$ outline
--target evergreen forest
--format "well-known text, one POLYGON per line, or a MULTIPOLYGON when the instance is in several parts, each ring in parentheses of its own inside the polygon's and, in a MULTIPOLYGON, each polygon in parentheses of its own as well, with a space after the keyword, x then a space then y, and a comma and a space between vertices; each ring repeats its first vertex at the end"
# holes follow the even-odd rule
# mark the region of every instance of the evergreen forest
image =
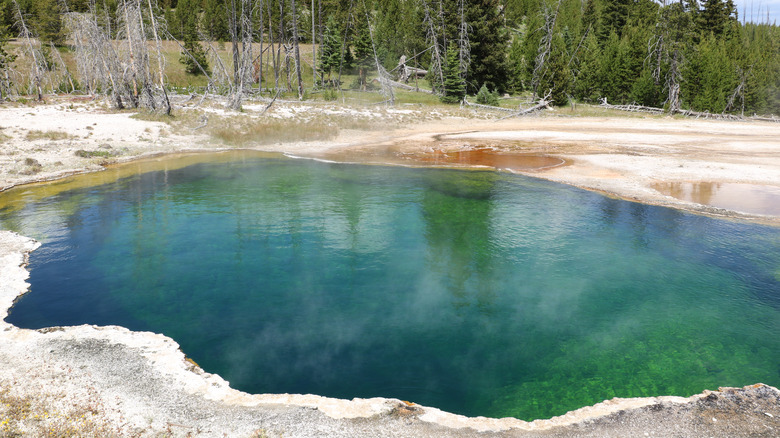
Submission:
POLYGON ((243 97, 253 93, 266 93, 272 97, 289 94, 304 100, 346 88, 383 94, 392 102, 394 88, 434 93, 441 102, 456 104, 469 100, 495 105, 499 96, 520 95, 562 106, 571 102, 633 104, 671 112, 686 110, 720 114, 763 115, 780 113, 780 28, 774 23, 744 21, 732 0, 685 0, 659 3, 652 0, 309 0, 27 0, 0 0, 0 100, 56 92, 105 94, 116 107, 147 107, 170 113, 169 94, 182 84, 168 71, 174 63, 182 67, 186 78, 196 78, 207 93, 229 95, 232 107, 239 108, 243 97))

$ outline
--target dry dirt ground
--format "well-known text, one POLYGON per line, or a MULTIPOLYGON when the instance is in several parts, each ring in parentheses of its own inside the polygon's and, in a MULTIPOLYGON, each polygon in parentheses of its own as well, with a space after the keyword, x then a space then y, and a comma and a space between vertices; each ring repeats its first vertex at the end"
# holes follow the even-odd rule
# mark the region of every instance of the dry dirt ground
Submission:
MULTIPOLYGON (((224 129, 253 133, 240 137, 241 147, 328 159, 410 165, 475 165, 474 159, 440 160, 470 149, 488 150, 503 157, 487 163, 503 169, 508 156, 542 156, 562 165, 519 167, 510 164, 508 170, 575 185, 628 199, 743 220, 780 224, 778 216, 741 212, 678 199, 656 190, 664 184, 749 184, 767 188, 780 187, 780 124, 611 116, 572 117, 564 111, 535 117, 498 120, 499 115, 460 109, 349 107, 320 104, 279 103, 264 113, 265 103, 247 104, 243 113, 231 113, 214 104, 195 107, 193 102, 181 102, 175 119, 159 119, 106 110, 98 103, 58 101, 44 105, 0 105, 0 188, 55 179, 74 173, 99 171, 114 164, 167 153, 230 149, 236 146, 224 129), (280 130, 313 126, 320 131, 315 139, 251 131, 258 124, 280 130)), ((638 436, 780 436, 780 390, 764 385, 708 391, 688 398, 668 397, 610 400, 551 419, 526 422, 514 419, 468 418, 392 399, 339 400, 310 395, 252 395, 235 391, 219 376, 207 374, 186 358, 174 341, 159 334, 131 332, 123 328, 85 326, 32 331, 0 322, 0 437, 23 436, 412 436, 586 436, 613 437, 638 436)), ((16 298, 27 290, 26 258, 38 242, 0 229, 0 321, 16 298)))

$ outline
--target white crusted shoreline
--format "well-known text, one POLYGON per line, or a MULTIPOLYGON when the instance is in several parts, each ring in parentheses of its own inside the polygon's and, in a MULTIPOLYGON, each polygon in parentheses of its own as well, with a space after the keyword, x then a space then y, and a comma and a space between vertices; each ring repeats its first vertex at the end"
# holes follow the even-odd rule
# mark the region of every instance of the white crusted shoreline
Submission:
MULTIPOLYGON (((547 420, 528 422, 515 419, 469 418, 388 398, 341 400, 312 395, 267 394, 253 395, 234 390, 219 376, 207 373, 188 361, 176 342, 166 336, 114 327, 79 326, 35 331, 17 328, 3 321, 16 298, 27 291, 26 256, 39 245, 33 239, 0 229, 0 400, 27 400, 29 417, 13 426, 24 436, 34 436, 45 430, 71 427, 93 436, 395 436, 627 436, 649 434, 687 436, 777 436, 780 432, 780 390, 763 385, 705 393, 689 397, 659 397, 610 400, 547 420)), ((446 118, 395 132, 345 132, 332 142, 276 144, 256 148, 312 156, 368 147, 460 147, 464 144, 517 146, 517 141, 539 140, 538 152, 570 159, 570 165, 535 175, 650 203, 697 209, 648 190, 649 181, 718 179, 780 185, 780 145, 771 139, 780 138, 780 127, 769 124, 745 125, 673 120, 585 120, 536 119, 534 124, 518 120, 495 126, 492 122, 446 118), (638 129, 642 132, 632 137, 625 134, 638 129), (457 133, 475 127, 479 132, 457 133), (720 138, 721 143, 700 144, 720 138)), ((0 186, 7 187, 36 179, 52 179, 68 173, 101 169, 97 161, 75 158, 73 150, 109 144, 130 150, 121 159, 200 148, 208 151, 224 147, 201 135, 167 135, 164 123, 131 120, 127 114, 93 114, 75 111, 75 119, 49 108, 0 108, 0 132, 13 137, 2 145, 0 186), (95 126, 89 138, 56 140, 43 144, 25 140, 25 131, 55 129, 71 132, 80 125, 95 126), (28 176, 10 173, 12 165, 22 169, 21 159, 29 155, 43 164, 43 172, 28 176), (13 117, 33 118, 44 114, 48 123, 24 127, 13 117), (103 132, 93 133, 105 122, 103 132)), ((0 402, 0 420, 12 417, 0 402)), ((724 212, 731 217, 757 219, 737 212, 724 212)), ((777 218, 757 218, 774 224, 777 218)))

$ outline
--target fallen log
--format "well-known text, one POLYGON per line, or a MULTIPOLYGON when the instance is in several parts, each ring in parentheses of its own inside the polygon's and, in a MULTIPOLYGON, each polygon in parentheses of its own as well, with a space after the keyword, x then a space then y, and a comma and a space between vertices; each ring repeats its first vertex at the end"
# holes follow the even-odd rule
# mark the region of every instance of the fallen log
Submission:
POLYGON ((482 109, 493 110, 507 112, 516 112, 516 110, 510 108, 506 108, 489 105, 468 102, 465 98, 463 101, 464 105, 471 107, 474 107, 482 109))
POLYGON ((380 83, 384 83, 384 84, 394 88, 397 88, 409 91, 422 92, 432 94, 434 94, 433 90, 430 90, 412 86, 388 79, 389 78, 380 77, 379 79, 380 83))
POLYGON ((533 106, 529 108, 522 109, 497 120, 500 121, 512 117, 517 117, 526 115, 541 111, 547 109, 551 109, 550 105, 551 105, 553 101, 549 99, 549 94, 541 99, 533 106))
MULTIPOLYGON (((703 112, 681 109, 670 110, 669 114, 680 114, 689 117, 722 120, 733 120, 737 121, 748 120, 776 122, 780 122, 780 118, 773 117, 761 117, 757 116, 747 117, 738 115, 723 113, 717 113, 703 112)), ((649 107, 634 104, 624 105, 616 105, 608 104, 606 98, 601 98, 601 106, 610 109, 633 112, 646 112, 656 114, 662 114, 668 112, 662 108, 649 107)))

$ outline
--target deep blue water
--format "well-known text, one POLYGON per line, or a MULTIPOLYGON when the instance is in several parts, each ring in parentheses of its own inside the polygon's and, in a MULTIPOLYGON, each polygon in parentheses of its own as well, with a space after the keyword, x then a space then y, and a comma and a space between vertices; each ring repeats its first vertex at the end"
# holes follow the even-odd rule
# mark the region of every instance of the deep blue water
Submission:
POLYGON ((259 393, 310 393, 343 398, 383 396, 404 399, 467 415, 512 416, 528 419, 547 417, 617 396, 688 395, 720 386, 741 386, 758 382, 780 386, 780 229, 702 217, 674 210, 617 200, 567 186, 496 172, 347 165, 251 156, 235 162, 202 163, 175 170, 144 173, 99 186, 76 189, 0 210, 0 225, 40 239, 44 245, 31 255, 31 292, 18 301, 7 320, 22 327, 87 324, 114 325, 169 334, 204 370, 222 375, 237 389, 259 393))

